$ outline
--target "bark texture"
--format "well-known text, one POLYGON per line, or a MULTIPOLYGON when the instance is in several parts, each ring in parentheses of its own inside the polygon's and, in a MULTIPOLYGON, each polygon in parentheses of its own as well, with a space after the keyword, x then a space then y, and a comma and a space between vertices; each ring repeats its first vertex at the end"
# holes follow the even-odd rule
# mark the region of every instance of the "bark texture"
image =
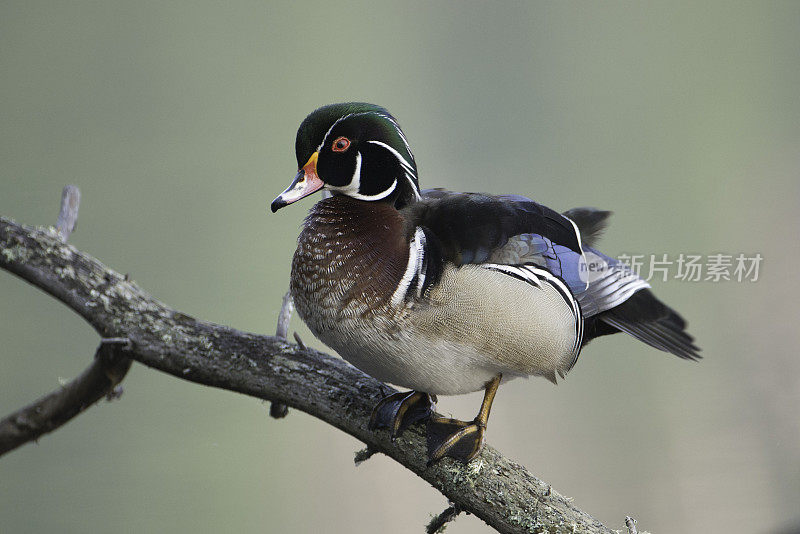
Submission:
POLYGON ((614 533, 522 467, 504 457, 489 445, 466 467, 448 458, 427 468, 424 430, 414 426, 392 443, 387 432, 366 429, 372 407, 386 393, 387 387, 338 358, 290 343, 277 337, 253 334, 196 319, 173 309, 146 293, 133 281, 62 241, 56 229, 24 226, 0 216, 0 267, 36 286, 68 306, 87 321, 102 338, 127 338, 130 342, 123 356, 184 380, 233 391, 303 411, 363 441, 370 450, 386 454, 434 486, 451 501, 456 509, 474 514, 500 532, 614 533))

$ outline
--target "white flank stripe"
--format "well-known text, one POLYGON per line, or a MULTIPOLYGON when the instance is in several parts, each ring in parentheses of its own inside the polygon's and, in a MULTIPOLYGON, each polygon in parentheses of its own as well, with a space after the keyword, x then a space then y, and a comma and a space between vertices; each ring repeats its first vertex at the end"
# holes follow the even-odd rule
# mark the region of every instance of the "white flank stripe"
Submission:
POLYGON ((405 272, 392 296, 391 301, 392 305, 396 307, 400 306, 404 300, 407 292, 414 277, 419 273, 421 277, 420 269, 423 263, 424 253, 424 249, 426 241, 424 232, 421 228, 417 227, 409 246, 409 257, 407 266, 405 272))
POLYGON ((551 284, 560 288, 563 296, 568 302, 572 309, 575 321, 576 338, 573 347, 574 358, 576 358, 580 350, 583 334, 583 319, 579 304, 567 286, 559 279, 546 270, 534 269, 536 271, 547 279, 551 284))
POLYGON ((560 288, 563 297, 567 300, 572 310, 575 319, 576 339, 573 348, 573 354, 578 355, 583 334, 583 319, 579 304, 567 286, 557 277, 548 271, 531 267, 532 271, 540 275, 553 285, 560 288))
POLYGON ((502 264, 484 264, 480 266, 505 273, 506 274, 520 278, 537 287, 541 287, 541 278, 523 266, 508 265, 502 264))
POLYGON ((572 348, 573 360, 573 365, 579 353, 583 336, 584 322, 579 303, 564 282, 548 271, 531 265, 514 265, 492 264, 484 264, 483 267, 502 272, 525 280, 537 287, 541 287, 542 281, 546 282, 559 290, 559 292, 570 307, 574 317, 576 338, 572 348))

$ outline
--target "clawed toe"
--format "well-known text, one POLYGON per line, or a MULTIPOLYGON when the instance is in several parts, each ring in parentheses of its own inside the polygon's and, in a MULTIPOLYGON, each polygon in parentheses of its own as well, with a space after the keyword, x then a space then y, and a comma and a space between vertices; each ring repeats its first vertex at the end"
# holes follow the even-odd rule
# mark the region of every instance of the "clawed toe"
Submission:
POLYGON ((445 457, 451 457, 466 464, 475 457, 482 448, 485 431, 485 425, 477 420, 469 422, 433 416, 429 420, 427 426, 427 432, 428 466, 445 457))
POLYGON ((473 421, 469 422, 446 418, 434 415, 428 420, 427 431, 428 466, 445 457, 451 457, 466 464, 478 455, 483 445, 484 437, 492 403, 503 376, 499 374, 487 383, 483 400, 479 413, 473 421))
POLYGON ((416 422, 426 419, 432 415, 434 406, 433 401, 428 394, 415 391, 408 391, 395 393, 384 398, 376 405, 372 412, 369 424, 369 429, 384 428, 390 428, 392 440, 399 436, 403 431, 416 422))
POLYGON ((482 448, 491 406, 502 377, 499 374, 487 383, 483 401, 477 417, 469 422, 441 417, 433 413, 435 396, 416 391, 397 392, 380 400, 372 411, 368 429, 389 428, 393 439, 399 436, 409 426, 419 421, 427 419, 426 434, 427 438, 428 466, 447 456, 466 463, 475 458, 482 448))

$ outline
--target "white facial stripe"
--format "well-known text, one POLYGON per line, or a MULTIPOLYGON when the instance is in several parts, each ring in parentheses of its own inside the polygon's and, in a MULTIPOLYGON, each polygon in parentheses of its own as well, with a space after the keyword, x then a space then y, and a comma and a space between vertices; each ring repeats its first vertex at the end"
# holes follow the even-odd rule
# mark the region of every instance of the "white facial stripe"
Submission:
POLYGON ((359 200, 380 200, 390 195, 395 189, 397 185, 397 180, 395 179, 389 188, 374 195, 365 195, 359 192, 361 175, 362 159, 360 152, 356 153, 356 164, 353 175, 350 182, 344 186, 338 186, 326 185, 326 188, 332 191, 337 191, 359 200))
MULTIPOLYGON (((386 119, 392 124, 403 142, 408 153, 413 156, 410 146, 402 130, 399 125, 393 117, 377 111, 367 111, 369 112, 354 113, 346 114, 335 121, 325 134, 321 143, 317 148, 319 152, 325 144, 327 138, 335 126, 340 122, 348 118, 353 116, 373 114, 386 119)), ((395 151, 386 145, 384 145, 395 153, 402 162, 410 169, 412 168, 410 164, 395 151)))
POLYGON ((350 191, 349 186, 340 187, 332 186, 327 186, 329 190, 341 192, 352 198, 369 201, 381 200, 393 193, 397 185, 397 180, 395 179, 389 188, 383 191, 374 195, 366 195, 356 192, 350 191))
POLYGON ((323 137, 321 144, 317 147, 317 151, 321 151, 323 146, 325 146, 327 138, 330 133, 337 124, 343 120, 353 115, 352 113, 343 116, 336 120, 328 130, 323 137))
MULTIPOLYGON (((420 278, 425 274, 420 272, 424 257, 424 249, 426 241, 424 232, 420 227, 416 227, 414 236, 410 242, 409 247, 409 257, 406 269, 391 299, 392 305, 396 307, 402 304, 405 298, 406 294, 415 275, 419 274, 420 278)), ((422 284, 418 284, 420 288, 422 284)))
POLYGON ((375 112, 380 116, 385 118, 391 122, 404 143, 405 147, 409 154, 413 154, 406 138, 402 130, 399 125, 393 117, 380 113, 375 112))
POLYGON ((404 170, 404 175, 414 193, 417 200, 421 198, 416 181, 416 174, 414 169, 408 161, 392 147, 385 143, 378 141, 371 140, 367 142, 373 144, 383 147, 392 153, 398 160, 404 170))
MULTIPOLYGON (((358 152, 355 172, 352 180, 348 185, 340 187, 326 185, 326 189, 341 192, 359 200, 380 200, 390 195, 397 186, 397 178, 388 189, 375 195, 364 195, 359 193, 361 164, 361 154, 358 152)), ((391 152, 399 162, 404 171, 404 176, 414 192, 416 199, 421 198, 416 181, 417 177, 413 166, 395 149, 383 142, 370 140, 366 142, 381 146, 391 152)), ((353 116, 373 114, 381 117, 391 122, 403 142, 408 153, 412 154, 410 147, 405 136, 396 121, 391 117, 383 113, 375 111, 352 113, 342 116, 333 123, 324 136, 321 144, 317 147, 317 151, 321 151, 326 144, 331 132, 339 122, 353 116)))
POLYGON ((359 151, 356 155, 356 162, 355 169, 350 182, 345 188, 349 194, 358 194, 360 187, 361 167, 362 161, 362 157, 359 151))
POLYGON ((370 140, 369 139, 368 143, 379 145, 388 150, 397 158, 400 163, 405 169, 413 174, 413 168, 411 164, 396 150, 392 147, 387 144, 380 141, 370 140))
POLYGON ((357 113, 348 115, 339 120, 341 120, 352 115, 367 115, 372 114, 383 118, 389 121, 393 126, 403 142, 408 153, 413 156, 410 146, 402 130, 396 120, 391 116, 386 114, 379 111, 366 111, 368 112, 357 113))
POLYGON ((421 196, 418 190, 418 187, 416 183, 412 177, 408 172, 405 172, 404 175, 414 193, 416 199, 419 200, 421 199, 421 196))

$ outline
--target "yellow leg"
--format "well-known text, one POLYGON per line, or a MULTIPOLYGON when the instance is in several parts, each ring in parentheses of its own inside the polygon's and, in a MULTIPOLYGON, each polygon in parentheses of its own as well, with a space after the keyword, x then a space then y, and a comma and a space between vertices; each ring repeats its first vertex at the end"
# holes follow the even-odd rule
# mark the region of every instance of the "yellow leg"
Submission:
POLYGON ((484 398, 479 413, 473 421, 468 422, 432 415, 428 422, 427 433, 429 464, 448 456, 466 463, 475 457, 482 448, 484 436, 492 404, 503 375, 499 374, 487 383, 484 398))
POLYGON ((478 415, 475 421, 480 424, 485 428, 489 418, 490 410, 501 381, 502 375, 500 373, 487 384, 483 401, 478 415))

